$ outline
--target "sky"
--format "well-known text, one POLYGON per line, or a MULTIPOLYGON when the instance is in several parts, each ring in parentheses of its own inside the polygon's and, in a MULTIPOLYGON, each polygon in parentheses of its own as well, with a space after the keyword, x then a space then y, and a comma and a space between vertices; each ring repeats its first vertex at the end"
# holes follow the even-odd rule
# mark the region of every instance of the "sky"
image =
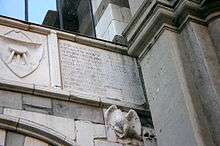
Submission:
MULTIPOLYGON (((42 24, 43 21, 46 14, 48 10, 56 10, 56 0, 28 0, 28 8, 29 16, 28 14, 29 20, 29 21, 34 23, 41 24, 42 24)), ((26 0, 0 0, 0 15, 2 15, 15 18, 17 19, 24 20, 25 18, 25 7, 24 9, 25 4, 24 1, 26 0)))

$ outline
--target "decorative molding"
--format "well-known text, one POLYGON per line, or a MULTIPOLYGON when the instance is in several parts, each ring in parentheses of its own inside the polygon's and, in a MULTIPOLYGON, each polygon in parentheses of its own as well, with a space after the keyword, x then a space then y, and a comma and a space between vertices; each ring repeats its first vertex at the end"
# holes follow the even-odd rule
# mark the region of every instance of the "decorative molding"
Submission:
POLYGON ((0 114, 0 128, 3 129, 8 130, 12 130, 22 134, 32 136, 51 144, 57 145, 76 146, 80 146, 75 142, 74 142, 70 139, 66 137, 62 134, 52 129, 34 122, 21 118, 16 117, 8 115, 0 114))
POLYGON ((14 74, 20 78, 23 78, 29 75, 35 71, 38 67, 43 57, 44 48, 39 46, 41 46, 41 44, 32 41, 32 40, 27 34, 21 31, 12 30, 2 35, 0 35, 0 46, 1 50, 0 55, 1 53, 1 59, 5 64, 14 74))
POLYGON ((81 44, 93 47, 96 47, 103 50, 107 50, 113 52, 119 53, 121 54, 128 55, 127 52, 127 47, 120 44, 115 43, 108 41, 89 37, 78 34, 69 33, 64 31, 52 29, 45 26, 41 26, 36 24, 28 24, 25 22, 23 22, 16 20, 0 16, 0 25, 16 28, 27 31, 39 34, 48 35, 49 35, 51 31, 53 31, 57 33, 58 40, 59 39, 63 39, 67 40, 81 44))
POLYGON ((152 46, 152 42, 153 38, 157 37, 158 31, 162 29, 165 26, 169 29, 177 30, 177 32, 181 32, 186 23, 190 21, 195 21, 205 26, 207 22, 206 19, 208 16, 212 14, 220 11, 220 2, 216 1, 200 0, 192 0, 194 1, 187 0, 183 0, 161 1, 154 0, 152 1, 147 1, 143 4, 135 15, 135 16, 128 25, 126 29, 124 30, 123 35, 127 38, 129 45, 128 54, 133 56, 138 57, 146 47, 152 46), (170 28, 167 27, 170 26, 170 28))
POLYGON ((136 110, 139 113, 144 113, 145 116, 148 116, 150 112, 146 105, 136 105, 124 102, 118 101, 106 100, 108 99, 102 100, 104 99, 98 98, 97 100, 89 98, 91 96, 79 96, 78 94, 68 91, 57 88, 54 88, 42 86, 34 84, 29 84, 15 81, 3 79, 4 78, 0 78, 0 89, 3 90, 8 90, 21 93, 25 93, 37 96, 42 96, 47 97, 53 99, 63 100, 65 101, 74 102, 82 104, 100 107, 104 108, 107 107, 112 106, 110 105, 114 104, 118 106, 123 107, 123 109, 128 109, 132 108, 136 110))
POLYGON ((105 113, 105 120, 107 128, 111 128, 115 133, 119 139, 124 139, 128 138, 131 139, 135 139, 140 140, 141 138, 141 125, 140 120, 137 114, 134 110, 129 110, 129 112, 128 113, 124 113, 119 109, 118 109, 116 105, 113 105, 109 107, 105 113))

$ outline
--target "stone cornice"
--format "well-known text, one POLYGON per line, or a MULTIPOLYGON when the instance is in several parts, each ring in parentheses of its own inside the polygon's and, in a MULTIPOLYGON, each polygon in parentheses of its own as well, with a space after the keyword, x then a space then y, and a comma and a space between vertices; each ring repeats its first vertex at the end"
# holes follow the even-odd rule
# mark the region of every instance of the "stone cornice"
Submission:
POLYGON ((139 55, 145 47, 146 45, 145 41, 146 42, 150 42, 152 39, 158 32, 164 24, 166 24, 171 26, 175 25, 173 23, 173 18, 172 20, 174 14, 172 10, 172 9, 169 8, 159 4, 155 4, 154 7, 153 11, 149 13, 153 13, 153 15, 148 15, 146 20, 142 22, 142 23, 132 36, 128 39, 130 45, 129 48, 128 53, 134 56, 139 56, 139 55))
POLYGON ((56 33, 58 38, 60 38, 81 44, 93 47, 97 47, 97 48, 114 52, 120 53, 125 55, 129 55, 127 53, 127 47, 125 46, 119 45, 112 42, 107 41, 89 37, 77 34, 74 34, 58 30, 55 29, 42 26, 36 24, 28 23, 21 21, 16 20, 4 17, 0 17, 0 25, 16 28, 24 30, 41 34, 45 35, 49 35, 52 32, 56 33))
POLYGON ((188 20, 196 21, 196 22, 201 24, 206 25, 207 20, 206 18, 213 13, 220 11, 220 2, 216 0, 209 1, 207 0, 172 0, 168 1, 162 0, 153 0, 151 1, 145 1, 127 27, 123 33, 123 35, 127 38, 129 45, 128 53, 133 56, 140 57, 140 54, 143 54, 142 51, 151 46, 155 39, 164 26, 167 28, 180 32, 185 25, 184 24, 188 22, 188 20))
POLYGON ((16 92, 38 96, 49 97, 47 98, 62 100, 82 104, 100 107, 103 108, 105 108, 113 104, 118 106, 126 110, 130 109, 131 108, 137 110, 137 112, 143 113, 143 111, 149 112, 148 111, 148 109, 146 103, 142 105, 136 105, 132 103, 125 102, 113 100, 105 98, 99 97, 93 97, 91 100, 92 95, 84 95, 80 94, 79 96, 76 92, 73 92, 65 90, 59 88, 55 88, 44 86, 32 84, 23 83, 14 81, 11 81, 0 78, 0 90, 6 90, 16 92))

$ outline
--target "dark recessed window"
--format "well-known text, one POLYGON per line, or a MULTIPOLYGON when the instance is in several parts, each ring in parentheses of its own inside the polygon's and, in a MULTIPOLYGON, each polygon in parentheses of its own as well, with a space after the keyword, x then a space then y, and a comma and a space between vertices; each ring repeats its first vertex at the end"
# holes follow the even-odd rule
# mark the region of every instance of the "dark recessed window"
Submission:
POLYGON ((75 33, 78 33, 83 34, 89 36, 95 36, 94 26, 91 7, 91 1, 89 0, 0 0, 0 15, 15 18, 20 20, 24 20, 30 22, 46 26, 48 26, 75 33))

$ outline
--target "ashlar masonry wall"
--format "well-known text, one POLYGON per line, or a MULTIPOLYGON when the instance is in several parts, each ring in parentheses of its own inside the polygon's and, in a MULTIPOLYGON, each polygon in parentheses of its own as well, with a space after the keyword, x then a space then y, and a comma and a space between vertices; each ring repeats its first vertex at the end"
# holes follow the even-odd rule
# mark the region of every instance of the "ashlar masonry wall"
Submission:
POLYGON ((38 26, 30 25, 0 17, 0 110, 0 127, 4 136, 0 136, 1 142, 6 146, 16 145, 18 146, 35 145, 42 146, 47 145, 102 146, 119 145, 117 146, 130 145, 156 145, 155 138, 150 138, 152 129, 152 125, 140 77, 136 59, 128 55, 125 47, 102 41, 75 35, 38 26), (137 137, 133 137, 128 131, 124 130, 124 136, 120 135, 115 128, 111 128, 112 121, 118 121, 116 117, 120 117, 119 121, 123 123, 122 127, 129 128, 137 137), (111 110, 107 109, 111 106, 111 110), (104 114, 108 111, 107 115, 104 114))

